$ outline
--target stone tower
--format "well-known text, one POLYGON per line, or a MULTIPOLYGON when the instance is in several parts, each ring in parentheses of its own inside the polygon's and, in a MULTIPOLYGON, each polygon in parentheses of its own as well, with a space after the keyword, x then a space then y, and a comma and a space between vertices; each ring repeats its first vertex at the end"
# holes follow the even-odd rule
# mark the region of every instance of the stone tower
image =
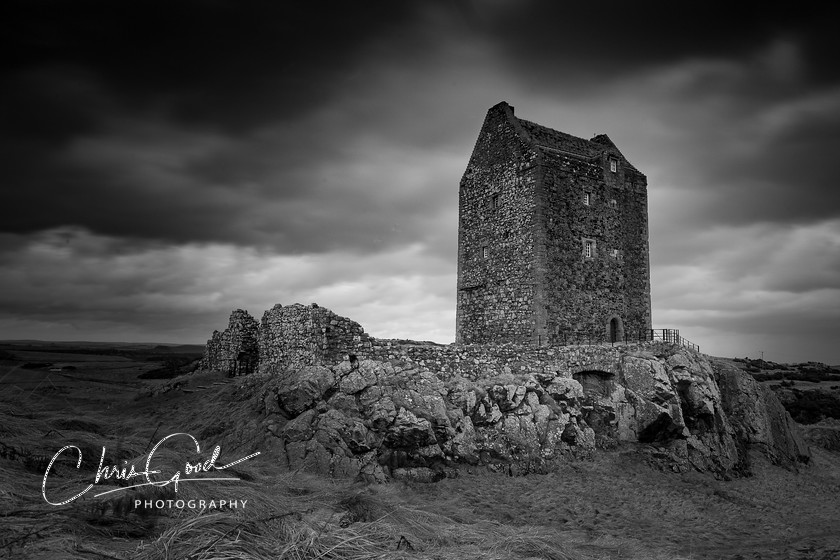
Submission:
POLYGON ((651 328, 651 318, 646 176, 633 167, 605 134, 585 140, 516 117, 512 107, 503 101, 488 111, 467 168, 460 182, 456 343, 517 342, 541 344, 635 338, 651 328))

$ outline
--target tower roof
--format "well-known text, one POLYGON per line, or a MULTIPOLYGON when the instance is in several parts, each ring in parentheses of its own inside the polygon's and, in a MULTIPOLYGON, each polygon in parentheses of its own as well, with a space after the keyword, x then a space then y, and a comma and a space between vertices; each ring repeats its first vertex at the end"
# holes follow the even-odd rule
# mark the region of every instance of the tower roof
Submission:
POLYGON ((530 137, 538 146, 560 151, 573 153, 585 157, 599 157, 606 147, 602 145, 565 133, 522 119, 517 119, 522 127, 530 137))
POLYGON ((605 134, 599 134, 588 140, 565 133, 515 116, 512 107, 505 102, 496 105, 509 109, 505 112, 519 125, 530 141, 538 147, 588 159, 599 159, 604 152, 608 152, 617 156, 633 170, 638 171, 620 151, 611 139, 605 134))

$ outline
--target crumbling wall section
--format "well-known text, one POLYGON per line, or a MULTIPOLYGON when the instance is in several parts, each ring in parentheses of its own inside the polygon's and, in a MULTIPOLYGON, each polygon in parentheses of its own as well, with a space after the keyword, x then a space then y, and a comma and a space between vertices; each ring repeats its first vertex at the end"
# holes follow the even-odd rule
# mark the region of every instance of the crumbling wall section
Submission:
POLYGON ((313 303, 309 305, 294 304, 289 306, 275 305, 272 309, 265 312, 261 320, 259 339, 259 371, 278 373, 289 368, 328 363, 335 363, 345 359, 370 338, 359 324, 347 318, 338 315, 313 303))
POLYGON ((245 310, 237 309, 232 312, 229 319, 228 327, 223 331, 214 331, 207 343, 199 369, 220 371, 225 373, 229 376, 243 375, 255 372, 259 357, 258 341, 259 325, 255 319, 245 310))

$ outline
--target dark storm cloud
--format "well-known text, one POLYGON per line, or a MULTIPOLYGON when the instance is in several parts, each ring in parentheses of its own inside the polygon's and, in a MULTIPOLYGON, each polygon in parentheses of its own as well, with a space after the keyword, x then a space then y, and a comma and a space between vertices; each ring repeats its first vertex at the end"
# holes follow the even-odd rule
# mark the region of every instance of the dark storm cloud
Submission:
MULTIPOLYGON (((0 71, 0 289, 0 330, 10 337, 161 339, 200 341, 224 324, 231 308, 242 307, 257 315, 275 303, 316 302, 362 322, 375 335, 451 341, 453 333, 458 182, 487 108, 505 99, 515 105, 518 116, 580 136, 605 131, 649 178, 653 303, 656 326, 684 327, 733 356, 765 334, 782 346, 783 328, 805 332, 810 314, 830 333, 840 315, 836 302, 840 225, 834 156, 840 136, 840 89, 834 14, 823 8, 766 4, 711 6, 641 2, 584 4, 496 0, 340 3, 189 1, 129 3, 81 0, 74 2, 6 2, 0 8, 0 46, 5 54, 0 71)), ((811 358, 836 354, 827 338, 811 358)))
POLYGON ((810 115, 797 116, 797 120, 778 132, 757 135, 754 141, 758 149, 737 159, 721 158, 708 177, 709 183, 726 188, 731 204, 718 206, 717 219, 733 223, 744 221, 807 222, 829 218, 840 214, 840 171, 836 166, 825 164, 835 159, 840 141, 840 88, 834 92, 834 105, 810 115))
POLYGON ((606 3, 474 2, 469 13, 475 29, 491 40, 507 71, 537 91, 554 91, 560 106, 594 97, 618 118, 605 128, 633 130, 630 158, 644 169, 666 166, 671 173, 651 183, 653 188, 690 189, 681 202, 674 198, 680 224, 741 224, 766 221, 781 223, 807 223, 840 215, 840 171, 824 162, 832 160, 840 135, 840 68, 828 53, 840 52, 840 39, 833 28, 840 11, 831 4, 795 6, 778 3, 701 4, 683 5, 659 2, 606 3), (645 153, 643 144, 663 131, 652 152, 645 153), (655 83, 650 76, 670 74, 669 78, 655 83), (778 113, 793 112, 774 124, 778 113))
MULTIPOLYGON (((687 16, 663 5, 563 6, 548 2, 381 3, 320 5, 266 2, 185 1, 136 4, 105 2, 23 2, 8 4, 5 39, 10 62, 4 73, 2 142, 6 183, 12 187, 3 195, 0 218, 4 231, 31 232, 71 224, 104 234, 172 242, 224 242, 271 247, 278 251, 377 250, 430 235, 422 223, 443 211, 451 201, 440 196, 433 185, 457 181, 457 174, 430 173, 431 190, 395 193, 384 176, 401 170, 395 166, 378 174, 350 177, 340 163, 373 158, 383 146, 404 147, 404 151, 441 149, 477 126, 444 106, 436 110, 420 93, 382 96, 364 87, 388 77, 424 87, 424 74, 438 81, 442 49, 483 42, 510 73, 544 91, 581 92, 599 80, 601 87, 646 68, 698 56, 732 56, 780 34, 814 42, 814 16, 800 10, 792 16, 769 5, 750 14, 750 23, 708 7, 687 16), (359 104, 349 96, 364 91, 372 101, 359 104), (367 140, 368 152, 347 149, 367 140), (397 225, 390 216, 404 209, 397 225)), ((709 173, 716 184, 738 183, 747 162, 738 161, 727 171, 724 160, 720 177, 709 173)), ((686 101, 720 93, 697 81, 683 94, 686 101)), ((466 84, 452 72, 452 87, 463 89, 466 84)), ((755 87, 748 94, 775 89, 755 87)))
MULTIPOLYGON (((307 146, 319 145, 316 156, 326 161, 298 163, 293 160, 303 156, 298 148, 283 149, 285 139, 254 140, 172 130, 167 125, 141 125, 135 130, 125 124, 119 131, 77 141, 37 168, 50 174, 49 183, 37 188, 17 189, 6 194, 5 227, 11 230, 44 229, 69 223, 114 236, 164 242, 227 242, 264 247, 281 252, 320 252, 334 250, 377 250, 428 237, 420 216, 435 216, 451 204, 451 200, 425 192, 422 184, 406 183, 408 154, 380 145, 358 154, 332 154, 329 141, 303 140, 307 146), (354 159, 363 160, 365 165, 353 164, 354 159)), ((419 181, 445 185, 440 170, 432 166, 419 181)))
MULTIPOLYGON (((840 86, 828 84, 814 85, 807 82, 807 63, 798 43, 779 40, 755 47, 750 53, 726 59, 700 59, 648 72, 618 83, 611 98, 600 100, 648 98, 638 118, 632 113, 618 125, 624 128, 643 131, 633 137, 635 151, 642 154, 640 167, 649 171, 654 243, 662 250, 657 256, 667 258, 659 263, 705 258, 702 252, 690 251, 693 241, 663 234, 667 231, 772 224, 779 226, 818 224, 840 216, 840 200, 835 186, 840 180, 840 171, 826 162, 832 161, 840 135, 840 86)), ((742 238, 738 232, 732 232, 735 239, 742 238)))
POLYGON ((375 35, 407 17, 408 4, 389 2, 367 4, 367 11, 345 2, 327 5, 299 2, 196 0, 137 2, 115 2, 83 0, 72 2, 29 0, 5 3, 4 50, 10 57, 12 75, 35 68, 84 68, 100 80, 108 91, 133 111, 165 111, 170 117, 188 122, 206 122, 240 131, 269 119, 292 117, 317 106, 340 91, 341 83, 358 50, 375 35))
MULTIPOLYGON (((375 154, 388 147, 392 161, 418 144, 449 143, 432 124, 420 125, 400 114, 404 107, 334 101, 376 76, 378 64, 398 56, 403 67, 425 49, 399 33, 400 26, 410 26, 414 7, 401 3, 366 4, 365 11, 346 3, 331 6, 261 2, 183 2, 133 4, 25 2, 7 5, 5 48, 11 55, 3 73, 1 141, 5 184, 0 207, 1 229, 25 234, 70 224, 108 235, 164 242, 228 242, 266 247, 282 252, 328 251, 339 248, 357 251, 379 250, 423 236, 420 225, 410 214, 433 216, 450 200, 390 185, 387 176, 401 170, 384 162, 382 172, 352 172, 353 160, 378 161, 375 154), (360 55, 380 38, 377 48, 375 63, 360 55), (375 128, 391 117, 387 133, 375 128), (351 149, 366 142, 370 154, 351 149)), ((439 171, 430 171, 426 180, 441 184, 439 171)))
POLYGON ((602 84, 612 76, 621 77, 651 67, 660 66, 694 58, 726 58, 750 52, 756 46, 778 37, 789 38, 802 43, 815 69, 812 78, 817 81, 837 81, 840 71, 826 51, 838 43, 833 27, 838 10, 826 2, 821 6, 766 2, 728 3, 705 2, 688 5, 657 1, 597 3, 529 2, 485 2, 478 0, 469 3, 468 16, 475 26, 502 46, 499 50, 513 72, 540 89, 555 83, 568 90, 586 94, 594 84, 602 84))

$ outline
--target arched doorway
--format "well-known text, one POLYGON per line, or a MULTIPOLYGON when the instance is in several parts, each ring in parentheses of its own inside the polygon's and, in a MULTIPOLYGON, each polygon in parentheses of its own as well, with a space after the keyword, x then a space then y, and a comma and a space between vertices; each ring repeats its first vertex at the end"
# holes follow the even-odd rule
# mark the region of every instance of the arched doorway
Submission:
POLYGON ((614 316, 609 319, 607 330, 607 338, 609 342, 613 343, 621 341, 624 339, 624 331, 622 322, 620 316, 614 316))

